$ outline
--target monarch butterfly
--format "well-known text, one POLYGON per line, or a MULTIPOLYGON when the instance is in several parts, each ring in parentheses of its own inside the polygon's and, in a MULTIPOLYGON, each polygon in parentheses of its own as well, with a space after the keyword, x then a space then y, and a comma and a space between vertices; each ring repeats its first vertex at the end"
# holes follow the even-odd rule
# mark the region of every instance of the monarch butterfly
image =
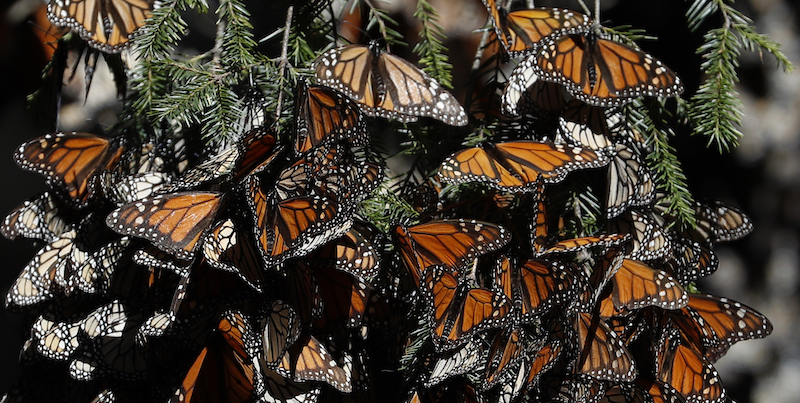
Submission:
POLYGON ((500 382, 506 382, 510 375, 514 375, 515 370, 522 365, 522 361, 526 356, 525 333, 521 328, 512 328, 500 332, 496 335, 491 347, 488 358, 483 385, 483 389, 490 389, 500 382))
POLYGON ((104 389, 89 403, 117 403, 117 394, 111 389, 104 389))
POLYGON ((606 215, 610 219, 619 215, 626 209, 633 206, 647 206, 654 200, 656 195, 654 182, 648 168, 631 149, 618 143, 615 147, 615 155, 609 165, 606 204, 606 215))
POLYGON ((632 355, 628 352, 619 336, 607 326, 605 322, 598 316, 585 313, 578 313, 573 318, 573 325, 578 338, 580 354, 577 363, 577 372, 588 375, 600 380, 632 382, 635 378, 636 369, 632 355))
POLYGON ((562 341, 555 339, 550 340, 540 348, 538 350, 535 355, 528 359, 530 362, 530 368, 528 369, 527 382, 528 385, 534 385, 542 375, 551 369, 556 363, 561 354, 562 348, 562 341))
POLYGON ((83 382, 94 380, 102 371, 99 367, 99 363, 94 354, 91 350, 80 350, 69 363, 69 374, 71 378, 80 381, 85 381, 83 382))
POLYGON ((376 116, 407 122, 416 121, 419 116, 429 116, 453 126, 465 126, 468 121, 465 111, 455 98, 436 81, 421 70, 403 59, 380 50, 377 41, 372 41, 369 46, 357 45, 348 45, 330 50, 322 54, 315 63, 316 76, 320 84, 335 88, 362 105, 363 110, 367 115, 376 116))
POLYGON ((713 228, 716 241, 721 242, 731 241, 739 239, 750 233, 753 228, 752 220, 740 210, 733 207, 724 205, 722 202, 716 201, 705 209, 702 210, 701 217, 711 223, 713 228))
POLYGON ((289 377, 296 381, 317 381, 324 382, 344 393, 350 393, 352 389, 352 374, 341 367, 332 357, 329 351, 312 335, 304 334, 283 356, 277 371, 281 375, 289 377))
POLYGON ((482 147, 469 148, 455 153, 448 157, 439 168, 438 173, 443 182, 454 184, 473 182, 483 182, 502 191, 523 192, 532 190, 541 178, 545 183, 554 183, 563 180, 569 172, 579 169, 587 169, 599 167, 608 163, 608 158, 603 154, 585 148, 569 147, 548 142, 519 141, 494 144, 486 144, 482 147))
POLYGON ((400 253, 406 267, 412 275, 417 285, 421 284, 420 279, 427 268, 431 266, 440 266, 451 272, 460 270, 468 265, 478 256, 501 248, 510 241, 510 234, 503 228, 493 224, 472 220, 438 220, 409 227, 397 226, 394 232, 399 245, 400 253))
POLYGON ((148 338, 155 337, 162 337, 166 332, 177 320, 175 312, 171 310, 166 312, 158 312, 147 318, 137 331, 136 340, 138 345, 146 345, 148 338))
POLYGON ((424 286, 421 286, 423 296, 427 303, 432 324, 433 340, 437 349, 447 349, 463 343, 470 335, 478 331, 504 323, 507 319, 507 314, 511 307, 510 301, 500 292, 496 292, 483 288, 469 288, 459 284, 456 278, 441 266, 431 266, 423 274, 424 286))
POLYGON ((515 309, 521 322, 531 322, 542 315, 556 305, 565 304, 576 296, 577 292, 573 272, 560 262, 543 260, 528 260, 516 267, 508 257, 502 257, 498 263, 496 277, 497 287, 502 293, 513 301, 515 309))
MULTIPOLYGON (((269 403, 316 403, 321 392, 321 388, 318 383, 310 382, 296 382, 281 375, 278 372, 271 369, 266 368, 262 370, 263 374, 263 385, 256 383, 256 389, 263 400, 269 403)), ((260 382, 261 377, 257 377, 257 382, 260 382)))
POLYGON ((268 311, 264 313, 263 317, 260 321, 262 327, 261 338, 262 344, 261 351, 259 355, 263 361, 266 367, 274 369, 279 365, 285 352, 291 347, 300 336, 301 326, 296 313, 292 306, 281 300, 276 300, 271 303, 268 311))
POLYGON ((565 377, 555 375, 544 377, 541 382, 541 392, 548 401, 553 401, 561 403, 596 403, 601 397, 603 392, 604 386, 602 382, 590 376, 579 374, 575 374, 565 377))
POLYGON ((368 238, 371 237, 371 230, 363 223, 354 223, 354 227, 349 230, 342 236, 330 242, 317 253, 313 257, 325 260, 333 260, 334 264, 337 269, 348 273, 358 278, 363 281, 368 282, 378 275, 380 268, 379 253, 368 238))
POLYGON ((564 108, 559 119, 557 133, 570 144, 589 148, 595 150, 601 150, 612 156, 615 152, 613 139, 619 136, 617 132, 624 126, 621 121, 620 112, 589 105, 577 100, 572 100, 564 108))
POLYGON ((604 390, 598 403, 650 403, 652 399, 648 394, 646 390, 633 383, 607 383, 602 386, 604 386, 604 390))
POLYGON ((711 363, 701 354, 689 346, 679 331, 668 322, 666 328, 662 330, 662 334, 656 345, 655 364, 655 373, 656 379, 671 386, 688 401, 697 401, 707 403, 722 403, 727 401, 726 393, 718 373, 711 363))
POLYGON ((42 240, 49 243, 54 241, 64 233, 70 230, 73 226, 69 223, 70 211, 50 192, 44 192, 34 198, 26 201, 8 214, 0 227, 0 233, 8 239, 13 240, 20 236, 31 239, 42 240))
POLYGON ((111 212, 106 219, 106 224, 114 230, 124 235, 130 235, 147 239, 155 246, 167 253, 174 254, 178 259, 187 260, 191 259, 204 233, 210 226, 222 204, 224 194, 219 192, 180 192, 171 194, 159 195, 124 205, 111 212))
POLYGON ((563 87, 558 84, 540 80, 532 70, 517 71, 508 78, 505 88, 501 97, 502 110, 506 115, 513 116, 528 114, 536 116, 542 115, 554 117, 562 114, 567 104, 565 99, 563 87))
POLYGON ((346 326, 352 328, 359 327, 364 317, 372 288, 368 284, 349 274, 335 269, 332 265, 323 265, 314 267, 314 274, 320 286, 320 295, 324 308, 321 316, 314 324, 319 328, 332 328, 335 324, 344 322, 346 326))
POLYGON ((336 142, 349 140, 352 146, 364 146, 368 139, 368 135, 362 113, 356 103, 336 90, 322 86, 314 86, 308 87, 304 80, 299 80, 297 88, 297 98, 295 104, 295 152, 301 154, 317 147, 326 145, 336 142))
POLYGON ((723 356, 731 346, 739 341, 765 337, 772 332, 773 327, 770 321, 763 315, 752 308, 734 300, 709 295, 689 294, 688 303, 679 313, 669 312, 670 318, 682 331, 689 344, 713 363, 723 356))
POLYGON ((33 324, 31 330, 32 337, 36 342, 36 348, 39 353, 45 357, 52 360, 65 361, 69 359, 81 345, 81 341, 79 335, 81 321, 73 323, 65 322, 55 322, 47 319, 40 315, 33 324))
POLYGON ((55 295, 56 285, 68 286, 68 271, 70 264, 70 258, 77 233, 74 229, 64 233, 56 240, 45 245, 23 269, 9 290, 6 299, 6 307, 14 308, 33 305, 50 299, 55 295))
POLYGON ((662 264, 664 270, 670 272, 681 283, 686 284, 707 276, 715 272, 719 264, 719 260, 716 255, 711 249, 711 247, 678 235, 674 236, 673 257, 662 264))
POLYGON ((48 17, 56 26, 65 26, 73 29, 94 48, 107 53, 118 53, 129 46, 129 41, 135 34, 137 29, 144 25, 144 21, 149 17, 153 9, 154 0, 131 0, 117 1, 101 0, 97 1, 79 0, 50 0, 47 10, 48 17))
POLYGON ((114 376, 132 379, 141 378, 147 372, 148 361, 146 357, 146 350, 136 342, 137 330, 141 322, 119 299, 98 308, 87 316, 81 324, 81 330, 91 341, 90 348, 86 349, 83 355, 76 358, 70 366, 88 366, 89 372, 84 376, 92 376, 100 372, 111 372, 114 376))
POLYGON ((67 292, 75 288, 87 294, 95 294, 104 295, 110 291, 112 285, 111 280, 116 275, 121 264, 127 261, 131 256, 129 247, 132 241, 127 236, 123 238, 109 242, 87 256, 83 259, 73 259, 72 264, 73 268, 68 281, 67 292))
POLYGON ((277 264, 289 258, 306 255, 325 243, 342 235, 351 227, 352 221, 346 209, 335 201, 320 196, 292 198, 275 202, 271 201, 261 188, 260 180, 256 177, 251 177, 249 181, 247 201, 256 224, 256 234, 264 260, 269 265, 277 264))
POLYGON ((203 253, 208 264, 215 268, 235 273, 249 286, 257 291, 261 291, 266 280, 262 272, 262 259, 256 245, 247 232, 239 231, 231 219, 225 219, 217 224, 206 235, 203 244, 203 253))
POLYGON ((518 57, 536 50, 550 37, 583 32, 590 27, 591 20, 582 14, 570 10, 553 8, 538 8, 508 12, 497 4, 495 0, 483 0, 489 12, 496 32, 508 54, 512 57, 518 57))
POLYGON ((251 359, 245 349, 245 338, 250 337, 252 330, 240 311, 225 311, 217 326, 219 333, 203 348, 190 368, 181 384, 170 401, 175 403, 206 402, 243 402, 250 401, 254 390, 254 379, 256 375, 251 359))
POLYGON ((98 174, 111 167, 118 161, 124 148, 115 146, 107 139, 88 133, 63 133, 48 134, 29 141, 21 145, 15 153, 14 158, 17 164, 22 168, 45 176, 50 186, 64 192, 69 202, 76 207, 81 208, 86 206, 94 194, 98 174))
POLYGON ((275 188, 275 195, 280 201, 295 197, 318 196, 341 201, 347 204, 354 204, 364 198, 377 187, 383 175, 382 166, 364 161, 353 161, 352 154, 339 152, 334 148, 329 149, 320 149, 300 159, 279 173, 275 188))
POLYGON ((532 223, 532 246, 534 257, 540 257, 551 254, 562 253, 569 253, 595 247, 600 247, 609 248, 620 244, 628 240, 629 234, 607 234, 601 233, 596 235, 560 240, 556 240, 556 234, 549 230, 548 225, 550 224, 546 206, 543 188, 536 191, 537 199, 535 203, 534 216, 532 223))
POLYGON ((181 277, 188 277, 191 266, 193 261, 180 259, 171 254, 163 251, 152 245, 147 245, 142 249, 136 250, 133 255, 132 259, 137 265, 169 271, 176 274, 181 277))
POLYGON ((471 340, 461 347, 444 353, 435 362, 429 378, 424 384, 425 388, 430 388, 450 378, 474 371, 482 362, 483 354, 483 350, 480 343, 471 340))
POLYGON ((661 217, 654 214, 645 215, 634 210, 629 210, 626 216, 617 217, 616 221, 611 223, 611 231, 619 233, 630 233, 633 243, 632 248, 628 255, 628 259, 645 261, 654 260, 667 256, 671 252, 672 244, 671 237, 662 226, 663 220, 661 217))
POLYGON ((613 275, 611 282, 611 297, 614 307, 617 311, 638 309, 648 306, 656 306, 663 309, 672 310, 684 307, 689 301, 688 296, 681 285, 673 278, 660 270, 652 268, 642 262, 629 259, 623 259, 621 264, 613 275))
MULTIPOLYGON (((715 201, 709 204, 695 203, 695 210, 696 226, 681 233, 682 236, 706 245, 716 242, 733 241, 743 237, 752 231, 753 225, 749 217, 739 209, 726 205, 719 201, 715 201)), ((666 198, 660 194, 656 196, 659 200, 655 205, 655 211, 666 215, 669 207, 666 198)))
POLYGON ((682 81, 675 73, 652 56, 623 43, 601 38, 591 29, 580 32, 564 34, 550 41, 521 62, 512 73, 510 79, 516 80, 536 75, 537 79, 561 84, 576 98, 588 104, 604 107, 622 105, 642 96, 667 97, 683 93, 682 81))
POLYGON ((225 178, 237 183, 247 176, 260 172, 270 165, 282 151, 282 147, 276 144, 276 138, 273 132, 263 128, 256 128, 245 134, 243 138, 233 146, 229 147, 187 171, 170 183, 161 188, 161 193, 173 193, 183 190, 194 188, 200 185, 219 178, 225 178))
POLYGON ((680 395, 677 390, 668 384, 655 380, 648 379, 640 377, 636 379, 635 384, 646 390, 648 394, 654 403, 683 403, 684 399, 680 395))
POLYGON ((154 196, 170 183, 171 178, 168 174, 160 172, 148 172, 122 176, 112 171, 105 171, 101 179, 101 183, 104 195, 114 203, 119 206, 149 197, 154 196))

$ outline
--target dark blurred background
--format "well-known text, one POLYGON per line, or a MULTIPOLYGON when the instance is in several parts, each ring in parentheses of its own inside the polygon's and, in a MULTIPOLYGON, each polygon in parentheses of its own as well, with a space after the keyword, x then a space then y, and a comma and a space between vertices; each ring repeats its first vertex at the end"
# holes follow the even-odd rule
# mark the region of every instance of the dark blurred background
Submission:
MULTIPOLYGON (((728 154, 705 148, 706 139, 681 132, 673 142, 689 179, 690 189, 699 199, 717 199, 746 211, 756 224, 754 232, 742 240, 715 247, 720 259, 720 270, 699 285, 703 291, 740 300, 767 315, 774 324, 774 334, 764 340, 743 342, 733 347, 716 365, 731 396, 739 402, 780 403, 797 402, 800 395, 800 302, 798 296, 800 274, 800 75, 781 72, 768 54, 744 53, 740 59, 741 84, 736 88, 745 107, 740 148, 728 154)), ((41 85, 41 71, 53 51, 53 44, 58 34, 44 19, 44 2, 37 0, 0 1, 0 180, 0 214, 4 214, 46 187, 40 176, 20 170, 13 162, 12 153, 24 140, 46 133, 45 122, 27 108, 26 97, 41 85)), ((602 1, 602 23, 608 26, 630 25, 658 37, 659 41, 640 41, 640 46, 674 69, 687 85, 685 96, 694 92, 703 78, 697 72, 701 60, 695 51, 701 45, 704 29, 721 24, 715 19, 695 33, 687 31, 684 13, 690 2, 649 0, 602 1)), ((100 60, 88 98, 83 97, 82 69, 69 84, 62 102, 60 129, 98 132, 113 123, 120 106, 109 73, 100 60)), ((486 10, 479 0, 429 0, 442 16, 440 23, 447 30, 455 87, 464 89, 480 35, 472 32, 486 23, 486 10)), ((800 45, 798 41, 798 4, 784 0, 750 0, 735 2, 735 7, 753 18, 759 32, 769 34, 795 64, 800 63, 800 45)), ((18 352, 28 335, 21 315, 0 309, 0 392, 8 389, 16 379, 18 352)), ((0 292, 3 297, 21 270, 38 248, 27 241, 0 240, 0 257, 6 262, 0 269, 0 292)), ((406 0, 383 4, 401 24, 412 24, 416 1, 406 0)), ((194 16, 189 18, 193 39, 203 46, 214 32, 210 18, 194 16)), ((541 1, 536 6, 555 6, 581 10, 576 2, 567 1, 541 1)), ((268 26, 263 19, 252 18, 257 30, 268 26)), ((413 60, 409 50, 394 50, 413 60)), ((465 93, 454 91, 461 100, 465 93)))

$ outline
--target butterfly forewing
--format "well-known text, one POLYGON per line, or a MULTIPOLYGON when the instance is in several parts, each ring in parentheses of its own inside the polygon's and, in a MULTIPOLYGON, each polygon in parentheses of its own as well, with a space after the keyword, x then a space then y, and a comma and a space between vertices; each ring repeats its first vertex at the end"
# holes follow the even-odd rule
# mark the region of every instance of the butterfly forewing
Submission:
POLYGON ((490 327, 498 325, 504 322, 511 305, 507 298, 501 293, 482 288, 471 289, 459 284, 456 278, 439 266, 430 267, 425 273, 424 283, 421 287, 429 308, 429 312, 434 324, 433 328, 434 340, 438 347, 450 347, 463 343, 465 339, 475 332, 490 327))
POLYGON ((48 134, 27 142, 20 146, 14 156, 16 163, 23 168, 40 174, 46 177, 49 183, 64 191, 70 202, 79 207, 85 206, 93 194, 96 180, 96 175, 118 161, 122 152, 122 148, 113 148, 108 140, 90 133, 65 133, 48 134))
POLYGON ((579 313, 575 319, 575 329, 577 333, 581 352, 578 361, 578 371, 602 380, 631 382, 635 379, 636 369, 632 355, 627 350, 618 336, 599 317, 584 313, 579 313))
POLYGON ((538 8, 508 12, 493 0, 484 0, 485 5, 489 11, 496 33, 500 37, 504 47, 511 57, 518 57, 532 52, 539 48, 550 37, 559 36, 569 33, 580 32, 589 28, 591 20, 584 15, 570 10, 553 8, 538 8))
POLYGON ((361 112, 357 104, 337 91, 323 86, 316 86, 308 87, 302 82, 298 86, 298 96, 296 116, 295 151, 299 153, 304 153, 314 148, 335 142, 351 140, 351 145, 355 146, 364 145, 367 139, 366 125, 361 112))
POLYGON ((562 181, 570 171, 600 167, 608 163, 608 158, 603 154, 587 149, 554 144, 550 142, 520 141, 501 143, 463 150, 455 153, 446 159, 439 169, 438 174, 443 181, 452 183, 483 182, 500 190, 516 192, 534 190, 538 185, 539 180, 543 179, 547 184, 562 181))
POLYGON ((502 248, 510 239, 510 234, 503 228, 493 224, 472 220, 439 220, 408 227, 398 226, 395 230, 400 246, 400 253, 407 268, 418 284, 423 272, 430 266, 440 265, 451 271, 457 271, 468 265, 478 256, 502 248))
POLYGON ((661 270, 654 269, 639 261, 625 259, 614 275, 612 281, 613 287, 611 296, 615 307, 619 310, 624 309, 632 310, 648 306, 655 306, 665 309, 672 310, 681 308, 688 303, 688 297, 682 286, 674 279, 661 270))
POLYGON ((147 239, 160 249, 166 252, 173 254, 180 259, 188 259, 192 257, 202 235, 211 225, 222 203, 223 194, 218 192, 182 192, 171 194, 156 196, 125 205, 115 210, 107 217, 106 222, 109 227, 122 234, 140 237, 147 239))

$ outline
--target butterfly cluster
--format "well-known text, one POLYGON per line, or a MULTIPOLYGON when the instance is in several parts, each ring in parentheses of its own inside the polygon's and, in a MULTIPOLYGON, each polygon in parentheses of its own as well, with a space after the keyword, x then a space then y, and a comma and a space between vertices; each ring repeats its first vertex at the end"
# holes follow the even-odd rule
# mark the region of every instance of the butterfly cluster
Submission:
MULTIPOLYGON (((0 231, 7 239, 31 239, 43 246, 17 278, 6 296, 6 308, 27 313, 31 330, 20 355, 24 375, 3 401, 316 402, 320 401, 525 402, 723 403, 730 400, 713 365, 737 341, 765 337, 773 328, 765 316, 735 300, 692 292, 695 282, 718 269, 713 245, 741 238, 753 229, 745 213, 719 202, 695 205, 695 228, 672 225, 677 219, 643 157, 649 150, 620 107, 642 97, 673 97, 684 91, 679 77, 657 59, 609 36, 589 17, 570 10, 543 8, 508 12, 491 0, 486 0, 500 57, 522 58, 494 100, 500 106, 495 123, 468 112, 438 81, 409 62, 382 49, 379 41, 323 49, 307 68, 315 84, 297 78, 289 128, 266 122, 262 111, 273 105, 257 96, 250 108, 263 114, 243 124, 237 137, 205 152, 189 152, 190 133, 163 133, 147 141, 82 133, 51 133, 22 144, 13 157, 22 168, 43 175, 51 188, 7 214, 0 231), (391 175, 373 129, 383 118, 445 134, 469 128, 493 135, 458 151, 449 149, 441 159, 402 178, 391 175), (586 193, 603 199, 592 216, 579 201, 586 193)), ((51 2, 51 17, 76 29, 94 46, 111 53, 125 46, 138 22, 151 13, 152 2, 97 3, 98 10, 88 10, 83 2, 51 2)))

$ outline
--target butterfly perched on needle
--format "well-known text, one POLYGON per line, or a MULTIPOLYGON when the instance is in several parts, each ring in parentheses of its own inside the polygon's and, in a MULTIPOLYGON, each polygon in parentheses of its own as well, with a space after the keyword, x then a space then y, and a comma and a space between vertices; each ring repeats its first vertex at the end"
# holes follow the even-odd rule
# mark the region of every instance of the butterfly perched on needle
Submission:
POLYGON ((51 0, 47 8, 47 16, 56 26, 65 26, 73 29, 94 48, 107 53, 118 53, 127 48, 130 40, 136 33, 137 29, 143 26, 146 19, 150 17, 155 0, 51 0))
POLYGON ((369 46, 357 45, 348 45, 332 49, 322 54, 315 63, 316 75, 319 83, 339 90, 360 104, 367 115, 395 119, 402 122, 414 122, 420 117, 431 117, 454 126, 465 126, 468 121, 467 115, 458 101, 435 80, 418 68, 404 59, 382 51, 377 41, 372 41, 369 46))

